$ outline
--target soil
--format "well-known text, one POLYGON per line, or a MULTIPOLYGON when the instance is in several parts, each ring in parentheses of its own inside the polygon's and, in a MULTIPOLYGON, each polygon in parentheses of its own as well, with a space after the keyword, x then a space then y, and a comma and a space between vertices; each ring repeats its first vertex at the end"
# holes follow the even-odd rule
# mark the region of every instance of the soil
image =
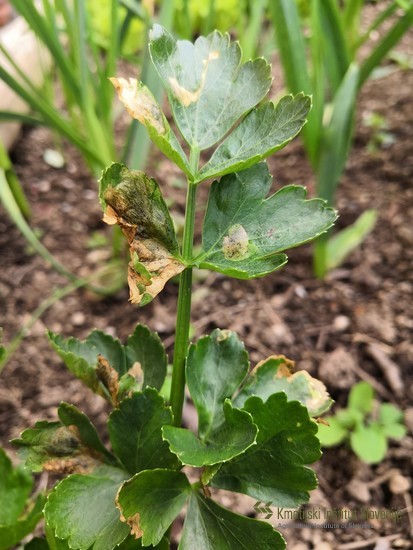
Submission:
MULTIPOLYGON (((411 548, 413 514, 410 491, 403 486, 403 480, 411 485, 413 446, 413 346, 412 342, 413 252, 413 149, 412 145, 413 109, 413 71, 393 66, 384 77, 369 82, 362 91, 358 111, 354 146, 338 191, 337 204, 340 215, 337 228, 345 227, 369 207, 378 210, 376 227, 358 249, 323 281, 313 278, 311 245, 290 251, 287 267, 261 280, 245 282, 202 272, 196 273, 193 306, 193 340, 217 327, 235 330, 245 342, 253 365, 272 354, 284 354, 325 383, 336 403, 333 411, 345 405, 350 387, 358 380, 367 380, 374 386, 378 400, 393 402, 404 411, 409 433, 402 441, 391 441, 387 456, 380 465, 369 466, 360 461, 346 445, 326 450, 316 467, 320 486, 312 495, 309 508, 338 509, 402 510, 401 520, 370 519, 366 525, 350 529, 350 521, 342 520, 339 528, 305 528, 277 519, 276 508, 270 522, 279 525, 291 549, 411 548), (376 131, 362 122, 369 111, 382 115, 394 140, 386 147, 372 147, 376 131)), ((143 309, 129 303, 126 286, 110 297, 99 297, 84 289, 75 290, 50 306, 32 327, 2 372, 0 392, 0 444, 12 451, 8 441, 39 419, 55 419, 57 405, 65 399, 84 409, 103 431, 107 410, 104 402, 84 388, 66 369, 50 347, 45 336, 46 329, 84 339, 94 327, 124 339, 139 321, 158 331, 172 355, 177 285, 169 282, 164 292, 143 309)), ((66 166, 61 169, 51 168, 43 159, 44 150, 56 147, 49 132, 43 128, 25 129, 12 154, 16 169, 32 208, 31 225, 40 233, 43 243, 67 268, 81 276, 93 275, 111 255, 107 247, 91 247, 91 237, 98 234, 110 240, 110 230, 102 224, 95 180, 89 174, 76 151, 64 143, 66 166)), ((40 304, 68 282, 35 254, 1 208, 0 227, 0 307, 4 343, 9 343, 40 304)), ((269 160, 275 188, 291 183, 306 185, 313 196, 313 178, 299 139, 269 160)), ((186 193, 177 170, 154 154, 150 162, 149 174, 157 179, 180 225, 186 193)), ((217 497, 234 508, 252 516, 254 500, 242 497, 232 499, 222 492, 217 497)), ((183 415, 188 426, 195 424, 189 402, 183 415)), ((405 48, 412 57, 412 35, 405 48)), ((202 207, 197 214, 202 219, 202 207)))

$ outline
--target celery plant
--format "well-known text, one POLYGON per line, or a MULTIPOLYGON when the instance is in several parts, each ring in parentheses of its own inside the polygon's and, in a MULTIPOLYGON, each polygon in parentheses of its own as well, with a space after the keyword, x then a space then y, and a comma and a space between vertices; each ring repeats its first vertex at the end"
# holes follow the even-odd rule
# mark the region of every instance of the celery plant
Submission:
POLYGON ((321 456, 314 417, 324 413, 332 403, 323 385, 303 371, 292 373, 293 363, 282 356, 270 356, 250 371, 247 350, 234 332, 218 329, 189 345, 189 331, 193 267, 199 267, 242 279, 254 279, 271 273, 288 262, 284 250, 310 241, 330 228, 337 214, 320 199, 307 200, 305 189, 292 184, 267 197, 272 182, 264 159, 287 143, 299 132, 310 109, 310 98, 302 94, 283 97, 277 105, 263 101, 271 84, 270 67, 263 58, 241 64, 240 46, 216 31, 191 43, 177 40, 158 24, 151 32, 150 49, 152 61, 166 89, 174 119, 186 145, 182 146, 148 87, 132 79, 112 79, 129 113, 145 127, 155 146, 187 175, 187 198, 183 244, 181 249, 159 184, 145 173, 113 162, 103 173, 100 182, 100 198, 106 223, 119 224, 130 245, 129 281, 131 302, 144 305, 156 297, 170 278, 180 274, 172 379, 170 395, 163 397, 168 360, 159 335, 139 324, 125 343, 95 329, 85 341, 49 333, 51 344, 73 374, 112 406, 107 425, 111 449, 104 445, 91 421, 76 407, 64 402, 58 408, 58 422, 39 422, 15 441, 26 466, 36 472, 46 470, 67 475, 51 490, 44 508, 47 543, 50 548, 99 549, 151 547, 169 549, 171 525, 187 504, 186 517, 179 545, 182 550, 199 548, 240 549, 285 549, 285 540, 271 525, 233 513, 213 500, 211 487, 236 491, 279 506, 296 507, 309 498, 308 491, 317 486, 314 472, 306 466, 321 456), (203 225, 201 251, 194 252, 194 219, 199 184, 213 178, 203 225), (181 426, 186 386, 198 413, 198 433, 181 426), (201 151, 212 150, 207 161, 201 164, 201 151))

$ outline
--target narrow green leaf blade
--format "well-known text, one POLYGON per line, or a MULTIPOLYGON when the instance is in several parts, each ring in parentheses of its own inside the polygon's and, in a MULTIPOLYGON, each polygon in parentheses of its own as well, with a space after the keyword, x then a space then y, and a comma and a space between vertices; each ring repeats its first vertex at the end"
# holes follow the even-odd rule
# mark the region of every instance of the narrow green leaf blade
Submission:
POLYGON ((116 88, 120 100, 124 105, 131 116, 145 126, 152 141, 164 154, 168 158, 178 166, 188 177, 193 178, 187 158, 179 142, 171 129, 167 120, 156 100, 147 87, 142 83, 132 78, 128 80, 121 78, 110 78, 116 88))
POLYGON ((182 472, 163 469, 147 470, 137 474, 130 480, 124 483, 119 492, 117 499, 117 505, 126 521, 131 528, 135 536, 139 537, 144 546, 157 545, 171 524, 180 512, 188 497, 191 487, 187 478, 182 472))
POLYGON ((132 335, 129 336, 127 343, 125 347, 128 366, 130 370, 137 362, 142 370, 144 375, 142 387, 143 389, 148 386, 160 390, 164 382, 166 374, 168 361, 165 349, 157 333, 150 331, 148 327, 138 324, 135 329, 132 335))
POLYGON ((360 215, 354 223, 335 234, 330 237, 327 243, 326 254, 326 265, 328 271, 341 265, 347 256, 361 244, 369 233, 373 230, 377 219, 377 212, 374 210, 367 210, 360 215))
POLYGON ((326 207, 325 202, 319 199, 306 200, 306 190, 301 186, 287 186, 265 199, 272 183, 266 163, 260 163, 244 171, 224 176, 219 182, 215 181, 211 186, 203 230, 203 251, 194 261, 198 267, 212 269, 234 277, 247 279, 263 276, 282 266, 287 260, 286 256, 280 252, 312 240, 329 229, 336 219, 336 213, 334 209, 326 207))
POLYGON ((48 524, 54 532, 56 537, 67 541, 70 548, 75 548, 79 550, 111 550, 123 541, 129 533, 129 526, 120 521, 120 515, 115 504, 115 497, 126 476, 125 472, 114 468, 104 467, 94 475, 82 475, 74 474, 61 481, 49 495, 45 508, 45 517, 48 524))
POLYGON ((125 399, 120 403, 119 408, 114 410, 111 414, 108 423, 109 436, 113 448, 117 456, 128 471, 133 474, 142 470, 158 468, 169 468, 173 469, 179 466, 176 456, 169 451, 168 446, 162 439, 162 426, 172 424, 172 413, 170 408, 166 406, 162 397, 153 388, 148 388, 141 392, 134 393, 131 397, 125 399))
POLYGON ((249 374, 240 391, 234 400, 234 405, 240 408, 242 408, 249 397, 254 395, 265 401, 273 394, 283 391, 286 394, 289 401, 298 401, 307 408, 309 415, 314 417, 319 416, 327 411, 331 406, 333 401, 330 397, 324 384, 320 381, 310 376, 307 371, 302 370, 294 372, 294 363, 290 361, 283 356, 272 356, 267 359, 259 363, 249 374))
POLYGON ((326 127, 324 131, 321 145, 319 162, 317 170, 317 192, 318 196, 328 201, 329 204, 334 204, 334 196, 336 187, 343 171, 347 159, 352 137, 354 118, 354 111, 359 79, 359 70, 357 66, 352 64, 347 71, 334 97, 330 122, 326 127))
POLYGON ((296 507, 309 499, 308 490, 314 489, 317 484, 316 477, 313 471, 304 465, 314 462, 320 457, 320 444, 316 436, 317 424, 309 418, 306 408, 295 401, 288 402, 285 393, 278 393, 271 396, 265 403, 258 397, 249 397, 244 407, 253 417, 255 423, 259 429, 256 444, 238 457, 223 465, 212 480, 213 485, 220 488, 243 493, 263 501, 271 501, 277 506, 296 507))
POLYGON ((241 66, 241 51, 238 43, 230 41, 228 35, 222 36, 217 30, 207 37, 199 37, 193 45, 187 41, 177 41, 161 25, 155 25, 150 34, 150 51, 153 62, 167 90, 175 119, 182 134, 191 147, 200 150, 206 149, 222 139, 238 119, 261 101, 268 92, 271 82, 270 67, 264 59, 256 59, 241 66))
POLYGON ((303 126, 311 107, 311 98, 298 93, 295 97, 291 95, 283 97, 276 106, 271 102, 262 105, 250 112, 216 150, 207 164, 203 166, 197 178, 200 181, 205 179, 243 170, 264 159, 283 147, 296 136, 303 126))
POLYGON ((248 354, 243 344, 234 332, 223 330, 215 329, 211 334, 200 339, 196 345, 190 345, 186 366, 186 379, 190 393, 198 413, 198 432, 201 439, 205 437, 223 422, 224 418, 223 404, 226 398, 231 398, 246 375, 249 367, 248 354))
POLYGON ((192 550, 196 549, 209 550, 248 550, 255 548, 262 550, 282 550, 286 548, 285 542, 280 533, 274 530, 270 524, 236 514, 220 506, 210 499, 204 497, 198 493, 192 493, 190 500, 181 540, 179 546, 179 550, 192 550))
POLYGON ((224 404, 224 419, 222 423, 200 440, 191 430, 169 426, 163 426, 163 437, 170 445, 171 451, 177 455, 182 463, 196 467, 215 464, 227 461, 242 453, 254 444, 257 433, 257 428, 253 422, 251 415, 246 412, 232 407, 228 399, 224 404))

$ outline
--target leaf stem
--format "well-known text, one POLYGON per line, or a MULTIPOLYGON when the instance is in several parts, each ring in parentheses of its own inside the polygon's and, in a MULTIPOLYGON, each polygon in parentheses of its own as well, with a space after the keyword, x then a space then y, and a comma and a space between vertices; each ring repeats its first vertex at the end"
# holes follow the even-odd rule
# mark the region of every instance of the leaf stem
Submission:
MULTIPOLYGON (((180 280, 177 311, 176 331, 170 401, 174 417, 174 421, 175 425, 180 426, 182 417, 182 412, 184 400, 185 382, 185 362, 187 351, 190 325, 191 309, 192 279, 192 268, 188 267, 181 273, 180 280)), ((192 260, 195 218, 197 186, 188 180, 182 254, 183 260, 188 263, 192 260)), ((191 149, 190 161, 191 173, 196 174, 199 161, 199 150, 191 149)))

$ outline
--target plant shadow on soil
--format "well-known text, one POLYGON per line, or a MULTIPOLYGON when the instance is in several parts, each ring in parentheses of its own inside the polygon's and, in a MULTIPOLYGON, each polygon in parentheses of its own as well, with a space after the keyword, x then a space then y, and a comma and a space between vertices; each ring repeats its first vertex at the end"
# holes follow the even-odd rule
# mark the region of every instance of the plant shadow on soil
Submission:
MULTIPOLYGON (((313 494, 309 507, 348 509, 361 508, 396 510, 406 509, 405 496, 393 490, 388 473, 395 469, 412 480, 413 347, 412 336, 413 258, 413 154, 411 131, 413 124, 413 71, 396 70, 380 80, 369 82, 363 91, 359 105, 355 143, 338 193, 339 229, 354 221, 366 208, 376 208, 379 214, 376 227, 359 249, 324 281, 314 280, 311 268, 311 246, 290 251, 287 267, 263 279, 245 282, 200 272, 196 275, 193 309, 194 339, 219 327, 236 331, 246 344, 253 365, 271 354, 284 354, 325 383, 338 407, 345 405, 351 384, 363 378, 374 384, 379 399, 395 403, 405 411, 410 433, 401 441, 392 443, 385 461, 372 467, 361 463, 346 446, 327 450, 315 468, 321 485, 313 494), (371 153, 366 148, 374 132, 362 124, 363 112, 374 111, 383 115, 395 140, 390 147, 371 153)), ((56 419, 56 406, 64 399, 83 408, 103 431, 107 412, 106 405, 74 379, 48 345, 45 329, 83 338, 95 327, 124 339, 139 321, 159 332, 171 357, 178 285, 170 282, 162 294, 142 310, 128 303, 127 287, 105 300, 79 289, 51 307, 36 323, 1 375, 0 400, 0 443, 10 451, 9 441, 37 419, 56 419)), ((81 275, 91 275, 107 258, 107 248, 88 249, 88 240, 95 230, 110 236, 101 219, 96 182, 88 175, 76 151, 65 145, 67 164, 61 171, 49 167, 42 159, 45 148, 54 146, 48 131, 41 129, 25 130, 12 155, 16 168, 33 208, 32 226, 39 229, 44 243, 66 267, 81 275)), ((29 250, 25 242, 1 208, 0 227, 0 308, 6 344, 55 286, 63 286, 66 282, 29 250)), ((398 548, 410 548, 411 535, 407 512, 400 521, 370 520, 371 529, 291 529, 282 530, 290 548, 319 548, 322 541, 335 549, 341 544, 390 536, 398 548)), ((274 189, 289 183, 305 184, 313 197, 313 180, 298 139, 268 161, 274 177, 274 189)), ((166 161, 153 157, 148 173, 158 179, 177 219, 182 216, 185 199, 178 172, 166 161)), ((221 493, 217 497, 225 504, 250 516, 253 511, 253 499, 221 493)), ((184 417, 188 427, 194 424, 193 409, 188 403, 184 417)), ((272 524, 279 525, 274 513, 272 524)))

